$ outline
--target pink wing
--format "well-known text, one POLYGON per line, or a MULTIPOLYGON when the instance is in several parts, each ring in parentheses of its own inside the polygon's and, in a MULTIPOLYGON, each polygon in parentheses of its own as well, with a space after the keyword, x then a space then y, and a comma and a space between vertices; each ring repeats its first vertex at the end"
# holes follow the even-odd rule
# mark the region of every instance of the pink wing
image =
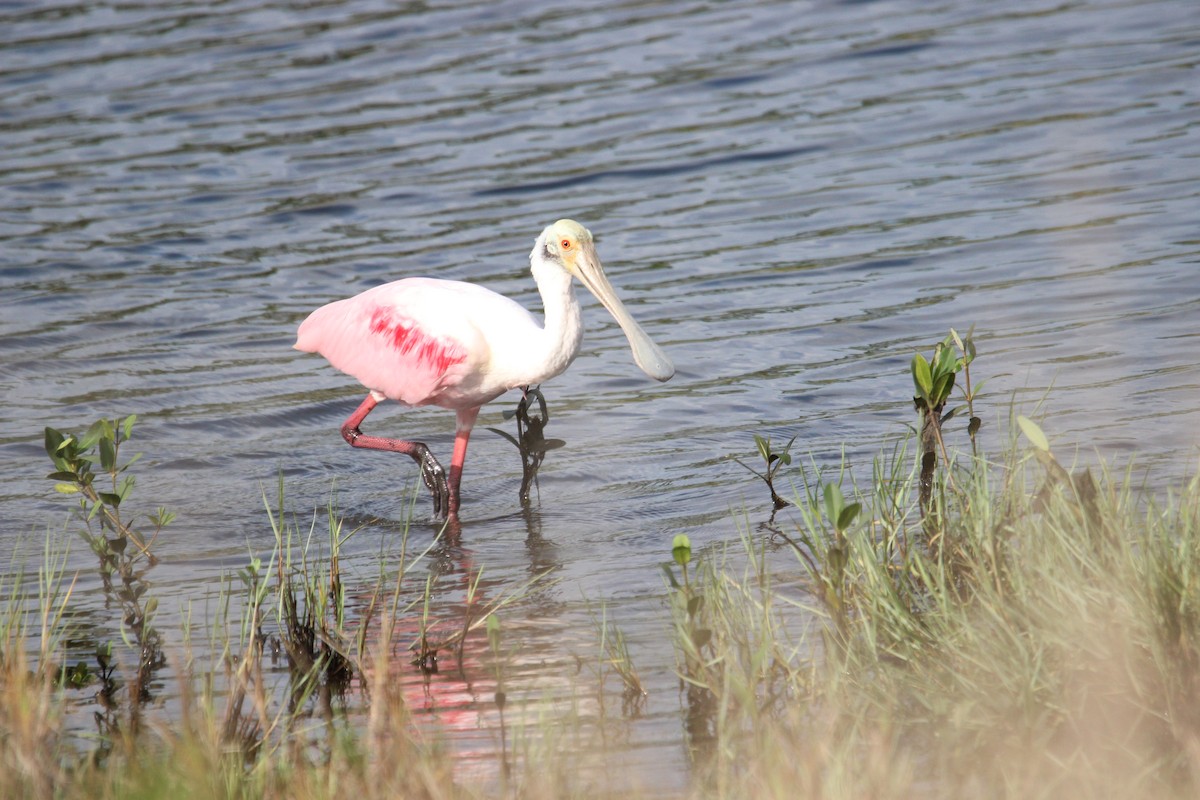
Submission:
POLYGON ((487 348, 475 329, 456 310, 460 309, 458 282, 416 278, 384 284, 347 299, 333 302, 315 310, 299 327, 295 349, 322 355, 336 368, 354 377, 369 389, 412 406, 436 401, 436 393, 457 383, 469 373, 487 348))

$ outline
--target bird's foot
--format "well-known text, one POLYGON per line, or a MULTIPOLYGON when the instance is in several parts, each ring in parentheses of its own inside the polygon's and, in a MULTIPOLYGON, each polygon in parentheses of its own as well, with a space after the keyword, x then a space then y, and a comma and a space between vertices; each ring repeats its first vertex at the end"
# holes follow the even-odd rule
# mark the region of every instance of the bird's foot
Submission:
POLYGON ((452 513, 451 504, 451 495, 445 470, 427 447, 422 444, 413 452, 413 457, 420 467, 422 478, 425 484, 431 493, 434 507, 434 517, 439 520, 444 519, 452 513))

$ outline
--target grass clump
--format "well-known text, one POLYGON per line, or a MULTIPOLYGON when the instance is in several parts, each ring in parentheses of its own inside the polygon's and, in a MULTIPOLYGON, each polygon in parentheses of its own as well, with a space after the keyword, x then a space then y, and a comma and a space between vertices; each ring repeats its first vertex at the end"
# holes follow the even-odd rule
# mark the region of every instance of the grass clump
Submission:
POLYGON ((875 461, 869 484, 859 487, 847 469, 801 471, 791 526, 772 519, 774 540, 795 556, 800 580, 776 589, 787 570, 762 542, 745 533, 742 575, 734 573, 727 553, 706 554, 697 564, 677 540, 673 553, 682 577, 668 580, 694 758, 714 796, 797 797, 1194 797, 1200 782, 1200 476, 1175 491, 1153 493, 1102 466, 1074 471, 1060 462, 1041 427, 1023 416, 1011 421, 1009 445, 996 461, 981 453, 975 404, 981 384, 970 381, 975 343, 952 332, 927 359, 918 353, 911 363, 919 425, 912 437, 875 461), (970 452, 958 454, 951 446, 945 425, 963 410, 970 452), (964 406, 948 408, 960 376, 964 406))
POLYGON ((804 578, 801 590, 772 591, 769 552, 746 535, 745 575, 733 577, 722 556, 708 557, 672 586, 681 674, 687 686, 687 707, 704 722, 694 728, 712 744, 695 751, 717 796, 796 797, 1194 797, 1200 782, 1200 477, 1162 498, 1138 490, 1130 474, 1069 470, 1057 460, 1039 426, 1021 418, 1029 445, 1014 440, 1000 465, 975 457, 957 468, 955 490, 937 480, 922 516, 920 460, 914 465, 903 447, 876 462, 871 485, 846 502, 839 487, 846 475, 806 472, 794 530, 778 529, 776 538, 796 556, 804 578), (802 608, 816 621, 798 634, 788 624, 802 608))
MULTIPOLYGON (((117 453, 133 428, 134 417, 98 422, 82 438, 47 429, 46 449, 54 463, 58 492, 79 498, 75 521, 98 562, 102 588, 119 615, 121 642, 102 642, 94 654, 96 670, 85 660, 69 664, 93 634, 77 629, 71 615, 73 581, 66 571, 67 543, 51 533, 34 592, 17 572, 0 584, 0 798, 95 798, 160 797, 457 798, 482 796, 479 786, 462 782, 443 743, 414 725, 403 689, 405 671, 437 672, 438 653, 455 653, 462 671, 465 649, 486 649, 498 613, 538 578, 485 599, 477 597, 482 570, 472 575, 461 617, 431 621, 432 582, 409 588, 411 573, 445 542, 435 536, 420 553, 408 554, 408 526, 398 535, 399 557, 382 562, 377 577, 345 574, 341 553, 356 531, 345 529, 333 503, 304 530, 286 510, 281 478, 275 505, 264 499, 275 547, 268 557, 255 556, 223 585, 214 619, 203 620, 211 638, 196 653, 189 611, 181 638, 151 624, 159 603, 145 574, 157 562, 151 547, 171 515, 162 509, 148 519, 155 529, 146 537, 127 511, 134 482, 117 453), (96 705, 94 734, 79 731, 78 708, 96 705), (174 692, 165 703, 145 689, 150 676, 174 692), (114 482, 112 493, 96 488, 104 474, 114 482)), ((503 707, 503 681, 497 680, 496 704, 503 707)), ((508 759, 504 759, 501 783, 508 784, 508 759)))

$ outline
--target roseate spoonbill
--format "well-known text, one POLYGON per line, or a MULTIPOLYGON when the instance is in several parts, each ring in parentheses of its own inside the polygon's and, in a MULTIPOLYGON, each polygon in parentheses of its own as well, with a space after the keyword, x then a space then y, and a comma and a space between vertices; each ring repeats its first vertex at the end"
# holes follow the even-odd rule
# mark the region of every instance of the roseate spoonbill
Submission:
POLYGON ((580 310, 571 281, 576 277, 602 303, 621 327, 630 344, 635 362, 649 376, 664 382, 675 374, 671 361, 631 317, 606 278, 590 232, 577 222, 563 219, 543 229, 530 254, 531 269, 544 305, 544 326, 515 301, 475 284, 428 278, 408 278, 381 285, 314 310, 300 326, 295 349, 322 354, 332 366, 358 379, 370 392, 341 428, 342 435, 352 446, 392 451, 409 455, 419 464, 423 479, 433 495, 435 516, 458 516, 460 483, 469 437, 481 406, 508 390, 538 384, 563 372, 577 356, 582 338, 580 310), (434 405, 457 411, 456 436, 449 477, 423 442, 364 435, 359 428, 365 417, 385 397, 409 406, 434 405))

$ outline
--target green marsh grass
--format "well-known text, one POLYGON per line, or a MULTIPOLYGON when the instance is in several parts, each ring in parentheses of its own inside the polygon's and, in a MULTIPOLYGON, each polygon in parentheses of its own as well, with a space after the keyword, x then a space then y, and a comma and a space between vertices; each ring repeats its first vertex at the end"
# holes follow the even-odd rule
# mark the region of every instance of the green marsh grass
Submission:
MULTIPOLYGON (((461 619, 434 615, 437 597, 413 575, 438 540, 410 555, 405 533, 398 562, 370 577, 344 572, 339 551, 350 536, 332 504, 304 527, 284 512, 283 491, 266 513, 276 546, 228 579, 215 620, 189 621, 181 637, 163 631, 158 679, 177 683, 175 712, 142 712, 143 725, 104 728, 94 749, 67 728, 65 708, 93 688, 75 688, 66 654, 73 598, 63 547, 51 535, 37 582, 5 578, 0 627, 0 796, 7 798, 347 798, 602 797, 656 794, 654 776, 621 776, 580 705, 606 693, 645 693, 626 720, 648 705, 677 703, 690 774, 672 794, 698 798, 793 798, 1192 797, 1200 785, 1200 477, 1172 491, 1146 492, 1132 474, 1063 466, 1040 427, 1024 420, 998 461, 970 452, 945 459, 922 502, 920 456, 902 442, 879 457, 860 486, 848 470, 802 469, 788 512, 756 527, 747 519, 729 543, 695 547, 683 533, 664 546, 664 623, 674 635, 659 654, 674 661, 680 691, 668 699, 644 685, 610 606, 594 618, 597 670, 579 669, 567 699, 532 700, 508 680, 514 646, 501 619, 524 585, 483 598, 478 570, 468 576, 461 619), (495 722, 495 769, 477 774, 459 769, 452 742, 415 723, 400 680, 428 663, 429 653, 462 655, 467 638, 490 659, 476 668, 481 719, 495 722), (190 637, 207 629, 208 659, 194 655, 190 637), (275 651, 288 670, 267 669, 275 651), (416 666, 406 639, 420 641, 416 666)), ((117 648, 111 658, 136 677, 138 658, 117 648)), ((118 693, 117 703, 138 704, 135 693, 118 693)))

